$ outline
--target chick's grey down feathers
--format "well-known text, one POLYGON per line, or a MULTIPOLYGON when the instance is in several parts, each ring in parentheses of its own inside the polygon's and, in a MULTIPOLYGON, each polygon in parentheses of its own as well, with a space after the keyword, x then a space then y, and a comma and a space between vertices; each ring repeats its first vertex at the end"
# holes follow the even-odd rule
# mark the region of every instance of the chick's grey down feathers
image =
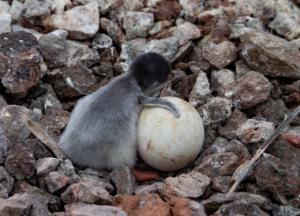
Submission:
POLYGON ((84 97, 78 101, 71 115, 70 119, 66 128, 60 139, 59 144, 64 153, 77 165, 86 166, 98 169, 113 169, 125 165, 132 167, 135 163, 137 151, 137 123, 140 112, 144 106, 160 106, 172 112, 175 117, 179 117, 179 112, 173 104, 161 98, 153 98, 145 96, 144 93, 150 93, 166 81, 167 77, 161 80, 162 74, 157 75, 154 73, 169 73, 170 71, 162 69, 154 64, 168 64, 164 67, 169 68, 168 63, 159 54, 149 53, 137 58, 133 63, 130 70, 125 74, 115 78, 110 83, 91 94, 84 97), (143 73, 152 73, 148 84, 145 84, 147 80, 143 80, 143 86, 140 86, 138 80, 143 78, 143 73), (142 69, 150 64, 150 71, 135 71, 137 67, 134 66, 138 63, 139 64, 143 63, 145 65, 137 68, 142 69), (136 73, 140 73, 137 78, 136 73), (160 79, 155 79, 158 75, 160 79), (154 56, 153 60, 150 56, 154 56))

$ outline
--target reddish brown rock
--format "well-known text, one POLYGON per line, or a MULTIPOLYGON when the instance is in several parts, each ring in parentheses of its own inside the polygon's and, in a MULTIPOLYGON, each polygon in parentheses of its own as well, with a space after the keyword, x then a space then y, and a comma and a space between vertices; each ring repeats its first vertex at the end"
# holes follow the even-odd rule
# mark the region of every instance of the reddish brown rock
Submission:
POLYGON ((266 78, 261 74, 254 71, 252 71, 247 73, 230 86, 229 89, 225 91, 225 96, 227 97, 231 97, 233 96, 234 101, 237 105, 243 109, 247 109, 253 107, 258 104, 267 100, 270 95, 271 87, 272 87, 268 79, 266 78))
POLYGON ((43 62, 43 59, 39 51, 39 47, 38 42, 32 34, 23 32, 14 32, 12 33, 4 33, 0 35, 0 62, 2 62, 0 66, 0 74, 3 74, 2 79, 2 83, 9 93, 10 93, 16 97, 25 97, 28 93, 31 88, 37 84, 39 80, 42 73, 42 66, 45 70, 45 66, 43 62))
POLYGON ((28 204, 19 200, 8 200, 1 198, 0 199, 0 215, 3 216, 9 215, 10 216, 14 216, 29 215, 29 214, 31 210, 31 205, 28 204))
POLYGON ((206 216, 205 210, 204 208, 199 202, 183 198, 172 196, 167 199, 167 203, 172 207, 171 210, 171 214, 169 215, 176 216, 187 216, 191 215, 200 216, 206 216))
POLYGON ((113 22, 106 18, 101 18, 100 21, 100 25, 101 29, 105 30, 110 37, 112 38, 115 43, 120 44, 125 41, 125 36, 121 29, 118 25, 118 24, 113 22))
POLYGON ((277 77, 300 78, 300 57, 298 47, 281 38, 265 32, 250 31, 241 37, 242 45, 242 50, 241 55, 246 62, 253 68, 258 71, 266 75, 277 77))
POLYGON ((234 109, 230 118, 225 126, 221 127, 219 127, 218 131, 221 135, 226 137, 229 139, 233 139, 235 136, 235 132, 240 126, 242 124, 247 120, 247 118, 246 114, 242 112, 237 109, 234 109))
POLYGON ((32 150, 27 146, 23 144, 16 144, 11 147, 9 151, 6 159, 5 166, 6 169, 10 174, 18 179, 22 179, 31 177, 34 173, 35 159, 32 150))
POLYGON ((55 109, 51 109, 53 110, 49 110, 46 115, 43 116, 39 123, 48 131, 49 131, 58 136, 60 135, 62 130, 64 129, 68 122, 69 118, 69 112, 63 110, 55 109))
POLYGON ((155 19, 160 20, 170 20, 177 17, 179 14, 181 10, 181 6, 180 5, 177 1, 173 0, 162 0, 164 1, 159 1, 154 7, 154 11, 155 19))
POLYGON ((206 188, 210 183, 210 178, 207 176, 199 172, 195 172, 193 171, 191 172, 186 174, 182 174, 177 177, 169 177, 165 179, 161 191, 164 195, 171 196, 171 195, 188 198, 187 197, 195 198, 200 197, 204 193, 206 188))
POLYGON ((184 99, 188 98, 189 95, 195 83, 197 76, 193 74, 186 76, 182 81, 175 85, 175 89, 184 99))
POLYGON ((234 43, 225 40, 219 43, 216 43, 212 41, 210 41, 203 46, 202 49, 202 54, 204 59, 208 61, 213 65, 220 69, 224 68, 235 60, 237 55, 237 51, 238 51, 234 43))
POLYGON ((72 98, 88 94, 94 92, 97 87, 97 81, 92 72, 88 69, 84 67, 78 65, 76 66, 72 66, 53 70, 53 71, 49 72, 49 79, 59 99, 65 99, 72 98))
POLYGON ((83 178, 77 183, 75 183, 69 186, 64 193, 61 194, 61 198, 63 202, 67 204, 75 202, 82 202, 94 204, 110 204, 111 202, 111 197, 107 190, 106 191, 105 186, 102 181, 92 179, 90 178, 83 178))
POLYGON ((239 164, 238 157, 234 154, 230 152, 225 152, 227 153, 223 153, 213 154, 208 156, 204 158, 202 162, 198 166, 193 169, 196 171, 198 171, 212 178, 213 177, 225 175, 231 175, 238 166, 239 164))
POLYGON ((53 171, 49 173, 44 179, 47 189, 50 193, 53 193, 65 187, 69 182, 69 178, 66 176, 58 172, 54 171, 53 171))
POLYGON ((273 192, 279 192, 287 195, 291 195, 298 196, 300 192, 300 178, 298 172, 298 168, 295 167, 283 162, 277 158, 269 154, 265 154, 259 161, 256 167, 255 173, 256 181, 259 186, 269 190, 273 192))

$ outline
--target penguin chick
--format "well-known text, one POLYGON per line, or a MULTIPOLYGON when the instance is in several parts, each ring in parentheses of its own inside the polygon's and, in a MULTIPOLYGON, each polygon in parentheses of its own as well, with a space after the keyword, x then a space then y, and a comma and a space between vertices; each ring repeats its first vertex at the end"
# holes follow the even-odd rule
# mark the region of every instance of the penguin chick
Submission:
POLYGON ((130 67, 128 72, 115 78, 105 86, 100 88, 93 93, 84 97, 78 101, 72 113, 68 124, 59 141, 59 145, 63 152, 76 164, 80 166, 86 166, 98 169, 114 169, 126 165, 130 167, 134 166, 136 160, 137 148, 137 122, 140 112, 144 106, 157 106, 162 107, 170 111, 177 118, 181 115, 175 106, 165 99, 159 98, 147 97, 160 88, 167 81, 171 71, 169 64, 161 55, 154 53, 146 53, 134 59, 130 67))

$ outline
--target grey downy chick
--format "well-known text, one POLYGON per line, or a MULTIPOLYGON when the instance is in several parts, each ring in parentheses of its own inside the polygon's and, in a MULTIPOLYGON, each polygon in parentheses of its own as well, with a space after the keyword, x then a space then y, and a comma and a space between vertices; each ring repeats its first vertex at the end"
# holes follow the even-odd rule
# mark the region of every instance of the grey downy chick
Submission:
POLYGON ((68 124, 59 141, 59 145, 63 152, 77 165, 91 167, 97 169, 114 169, 126 165, 130 167, 134 166, 136 160, 137 148, 137 123, 140 112, 144 106, 155 106, 162 107, 169 110, 177 119, 180 115, 179 112, 173 104, 161 98, 147 97, 155 92, 167 81, 171 71, 169 64, 161 55, 154 53, 146 53, 135 58, 130 67, 128 72, 115 78, 105 86, 100 88, 93 93, 84 97, 78 101, 72 113, 68 124))

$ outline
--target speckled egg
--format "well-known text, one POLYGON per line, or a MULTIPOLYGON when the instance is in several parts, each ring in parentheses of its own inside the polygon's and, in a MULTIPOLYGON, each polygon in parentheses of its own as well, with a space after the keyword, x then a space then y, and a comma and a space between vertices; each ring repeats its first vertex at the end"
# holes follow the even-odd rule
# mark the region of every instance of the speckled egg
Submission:
POLYGON ((181 115, 178 119, 173 116, 171 112, 163 108, 157 107, 145 107, 141 112, 138 123, 138 146, 139 154, 146 163, 159 170, 168 171, 178 170, 184 167, 194 160, 200 152, 203 144, 204 136, 204 129, 202 120, 199 114, 193 106, 187 102, 179 98, 173 97, 163 97, 174 104, 179 110, 181 115))

